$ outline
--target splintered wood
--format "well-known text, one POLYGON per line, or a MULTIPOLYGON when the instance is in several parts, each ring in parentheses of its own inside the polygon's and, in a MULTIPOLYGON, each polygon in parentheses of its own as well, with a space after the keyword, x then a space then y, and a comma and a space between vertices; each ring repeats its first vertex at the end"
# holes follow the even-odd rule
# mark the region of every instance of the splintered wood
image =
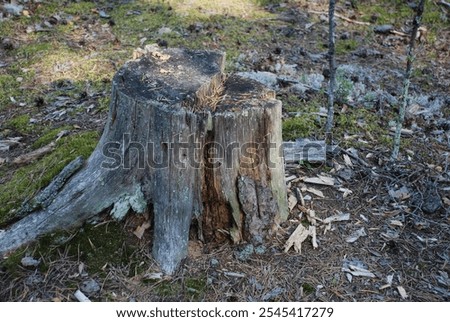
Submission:
POLYGON ((295 251, 301 255, 301 245, 310 235, 312 239, 311 241, 314 248, 318 247, 316 236, 316 216, 314 210, 308 209, 303 206, 298 205, 299 209, 307 215, 308 221, 312 224, 306 229, 300 222, 296 229, 292 234, 287 241, 285 245, 284 252, 288 252, 293 245, 295 251))

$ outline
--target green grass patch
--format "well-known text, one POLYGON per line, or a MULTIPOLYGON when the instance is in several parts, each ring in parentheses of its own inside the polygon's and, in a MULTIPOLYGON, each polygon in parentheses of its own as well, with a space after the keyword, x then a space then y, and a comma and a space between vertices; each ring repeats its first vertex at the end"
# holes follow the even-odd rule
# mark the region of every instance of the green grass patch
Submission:
POLYGON ((29 165, 17 169, 10 180, 0 186, 0 203, 2 206, 0 209, 0 225, 4 224, 15 217, 13 209, 17 209, 23 201, 29 199, 40 189, 48 185, 53 178, 71 161, 79 156, 88 157, 96 146, 100 135, 95 131, 90 131, 62 138, 57 143, 56 149, 51 153, 29 165))
MULTIPOLYGON (((96 3, 92 1, 81 1, 73 2, 75 1, 70 1, 63 9, 62 7, 64 13, 72 15, 86 15, 91 14, 91 10, 96 8, 96 3)), ((48 11, 51 12, 54 10, 54 8, 50 8, 52 9, 48 11)))
POLYGON ((343 55, 348 53, 357 49, 360 45, 355 39, 346 39, 344 40, 340 40, 336 41, 336 45, 335 49, 336 55, 343 55))
POLYGON ((41 59, 45 57, 48 53, 57 51, 60 49, 54 47, 58 45, 48 42, 32 42, 32 43, 20 46, 16 51, 16 56, 18 59, 29 60, 25 63, 28 65, 41 59))
POLYGON ((267 32, 267 24, 276 23, 268 20, 258 20, 271 15, 251 1, 228 1, 224 7, 216 2, 204 1, 195 1, 187 6, 184 1, 173 1, 162 3, 153 1, 146 5, 136 2, 116 7, 111 13, 116 24, 113 28, 114 32, 118 36, 122 43, 134 47, 141 46, 140 39, 147 38, 145 44, 163 40, 167 42, 169 47, 184 47, 192 49, 219 49, 227 52, 227 67, 232 66, 234 60, 243 49, 256 46, 261 43, 270 42, 273 36, 271 32, 267 32), (202 24, 203 28, 198 32, 188 31, 193 24, 202 24), (161 27, 171 28, 172 32, 163 34, 158 33, 161 27), (140 11, 141 15, 128 15, 131 10, 140 11), (245 8, 254 8, 249 11, 245 8))
POLYGON ((391 24, 397 27, 401 26, 405 21, 407 19, 413 16, 413 11, 407 5, 404 1, 398 0, 384 0, 382 1, 372 2, 368 2, 358 1, 358 11, 362 13, 361 20, 367 22, 371 21, 372 17, 376 15, 377 19, 376 24, 391 24))
MULTIPOLYGON (((370 21, 373 15, 377 17, 376 24, 391 24, 398 28, 402 26, 406 22, 410 23, 414 17, 415 13, 408 5, 407 2, 398 0, 366 1, 359 0, 361 1, 356 1, 358 5, 358 10, 362 15, 360 19, 363 21, 370 21)), ((438 5, 432 1, 426 1, 422 22, 428 29, 427 41, 432 43, 436 40, 441 29, 449 26, 449 21, 438 5)))

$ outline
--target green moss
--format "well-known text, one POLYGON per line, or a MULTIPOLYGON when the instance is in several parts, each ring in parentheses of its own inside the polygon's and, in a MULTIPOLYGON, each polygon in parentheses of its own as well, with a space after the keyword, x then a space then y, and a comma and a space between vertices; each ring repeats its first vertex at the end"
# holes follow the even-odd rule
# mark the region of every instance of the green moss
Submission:
POLYGON ((13 175, 10 181, 5 183, 0 186, 0 203, 2 206, 0 209, 0 225, 5 223, 14 218, 14 211, 23 201, 32 197, 36 192, 50 183, 50 182, 67 164, 78 156, 88 157, 95 147, 98 141, 98 133, 95 131, 90 131, 62 138, 57 143, 55 150, 41 159, 36 161, 29 165, 19 168, 13 175))
POLYGON ((157 295, 161 297, 174 297, 180 294, 181 290, 181 288, 180 284, 173 281, 162 281, 155 285, 154 290, 157 295))
POLYGON ((297 138, 304 138, 311 137, 321 127, 320 123, 320 119, 317 114, 320 108, 324 103, 325 96, 320 94, 313 99, 306 101, 295 95, 291 95, 281 98, 283 110, 296 116, 284 119, 282 127, 283 135, 283 140, 294 140, 297 138))
POLYGON ((35 126, 31 124, 30 123, 30 116, 28 115, 22 115, 12 118, 6 122, 4 127, 10 129, 14 130, 22 134, 26 134, 30 133, 34 130, 35 126))
POLYGON ((312 294, 315 290, 314 286, 311 285, 307 283, 305 283, 302 285, 305 296, 306 295, 312 294))
MULTIPOLYGON (((126 243, 127 235, 120 224, 116 222, 108 222, 107 224, 94 226, 87 224, 75 232, 59 231, 48 234, 40 238, 34 246, 34 253, 38 254, 48 261, 59 259, 60 253, 64 253, 77 259, 86 265, 86 270, 91 274, 104 274, 104 268, 109 265, 113 266, 128 265, 135 248, 126 243)), ((46 270, 45 265, 41 264, 44 271, 46 270)))
POLYGON ((306 138, 311 136, 317 128, 314 121, 313 117, 308 115, 304 115, 304 116, 289 118, 283 121, 282 130, 283 135, 283 139, 286 141, 290 140, 294 140, 298 138, 306 138))
POLYGON ((200 301, 204 296, 204 294, 206 290, 207 282, 206 277, 202 276, 204 277, 190 278, 186 278, 185 282, 185 286, 187 293, 192 297, 190 298, 194 301, 200 301))
POLYGON ((61 131, 66 130, 70 130, 73 128, 70 126, 65 126, 63 127, 58 127, 60 128, 46 130, 32 145, 32 150, 37 149, 48 144, 56 139, 56 137, 61 131))
POLYGON ((126 235, 119 224, 114 222, 107 223, 109 224, 97 226, 85 225, 68 244, 69 248, 69 254, 75 256, 79 256, 80 261, 84 262, 87 267, 87 271, 93 274, 103 272, 103 268, 108 265, 114 266, 127 264, 133 251, 126 242, 126 235))
POLYGON ((10 254, 9 255, 5 260, 0 263, 1 267, 2 267, 10 274, 14 277, 18 277, 19 276, 19 272, 18 268, 21 264, 21 259, 25 256, 26 252, 26 248, 21 247, 23 248, 18 249, 10 254))

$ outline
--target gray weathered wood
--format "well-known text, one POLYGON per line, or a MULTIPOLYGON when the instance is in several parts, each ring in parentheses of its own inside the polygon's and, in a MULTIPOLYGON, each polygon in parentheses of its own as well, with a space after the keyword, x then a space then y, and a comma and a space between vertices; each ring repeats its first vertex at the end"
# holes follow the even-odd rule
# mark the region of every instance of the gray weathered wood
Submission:
POLYGON ((292 142, 283 142, 283 150, 285 162, 288 163, 305 161, 312 162, 326 162, 326 145, 324 140, 314 140, 302 139, 292 142))

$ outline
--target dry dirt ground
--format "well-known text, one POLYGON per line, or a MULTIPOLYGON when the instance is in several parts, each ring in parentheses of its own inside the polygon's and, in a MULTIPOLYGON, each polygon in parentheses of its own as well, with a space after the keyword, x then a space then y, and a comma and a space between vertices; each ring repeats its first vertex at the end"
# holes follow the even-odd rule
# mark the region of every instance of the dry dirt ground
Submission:
MULTIPOLYGON (((339 147, 330 164, 302 162, 285 166, 291 209, 289 220, 283 223, 274 239, 261 248, 249 244, 204 245, 193 238, 190 242, 189 256, 173 277, 161 275, 150 254, 151 228, 139 239, 132 233, 144 220, 131 213, 124 223, 116 224, 105 214, 80 229, 45 237, 39 243, 22 249, 0 264, 0 301, 75 301, 74 292, 79 289, 93 301, 448 301, 450 297, 450 135, 449 58, 450 30, 447 9, 431 0, 429 6, 437 14, 424 22, 429 32, 418 45, 410 95, 415 97, 407 116, 400 158, 395 162, 389 162, 392 141, 390 133, 391 123, 401 101, 402 74, 405 67, 407 38, 398 34, 373 32, 374 27, 390 22, 396 31, 409 33, 413 12, 404 1, 396 1, 385 18, 383 11, 370 9, 378 1, 339 1, 337 14, 348 19, 337 18, 338 66, 346 66, 340 89, 344 92, 336 104, 336 131, 334 138, 339 147), (293 249, 285 252, 285 243, 298 225, 310 226, 314 224, 316 228, 317 247, 313 247, 310 237, 303 242, 300 254, 293 249), (308 183, 308 179, 325 176, 331 185, 308 183), (342 220, 327 220, 331 215, 342 220)), ((285 124, 283 128, 285 139, 300 137, 319 139, 323 130, 326 82, 328 73, 326 56, 327 30, 327 1, 266 1, 260 7, 272 16, 255 21, 253 28, 260 34, 271 35, 264 39, 235 39, 223 32, 232 16, 226 16, 221 23, 191 23, 185 31, 191 43, 207 34, 208 40, 196 45, 229 51, 230 41, 234 41, 229 71, 265 71, 277 76, 277 96, 283 101, 285 124), (294 81, 322 74, 321 85, 316 89, 313 83, 294 81)), ((95 111, 101 98, 109 95, 110 74, 101 79, 105 87, 93 89, 83 83, 83 90, 75 96, 61 94, 65 89, 77 86, 77 82, 57 80, 31 100, 37 109, 19 105, 20 97, 0 110, 1 139, 24 134, 5 125, 23 109, 35 120, 53 128, 68 124, 73 126, 70 131, 87 130, 101 131, 106 115, 106 109, 95 111), (62 105, 83 107, 75 113, 55 114, 62 105), (52 105, 58 107, 45 111, 45 105, 52 105)), ((122 6, 138 6, 139 1, 114 1, 110 7, 98 0, 94 8, 72 22, 77 26, 68 45, 89 47, 90 55, 98 54, 103 42, 110 44, 121 57, 148 40, 125 41, 118 26, 121 22, 113 13, 122 6)), ((8 160, 30 151, 30 144, 39 138, 32 132, 28 132, 23 142, 0 155, 3 163, 1 183, 5 185, 20 167, 7 166, 8 160)), ((9 68, 25 43, 17 32, 12 37, 2 36, 1 67, 2 74, 20 72, 9 68)), ((165 35, 160 26, 153 26, 159 45, 178 45, 177 39, 165 35)), ((150 6, 155 15, 167 7, 150 6)), ((100 60, 112 68, 121 58, 114 61, 100 60)), ((68 40, 58 33, 52 41, 68 40)), ((26 35, 28 26, 22 24, 19 29, 26 35)), ((49 23, 58 25, 61 15, 49 23)), ((142 7, 129 14, 138 16, 142 7)), ((4 14, 5 21, 17 19, 4 14)), ((44 24, 39 28, 52 28, 44 24)))

